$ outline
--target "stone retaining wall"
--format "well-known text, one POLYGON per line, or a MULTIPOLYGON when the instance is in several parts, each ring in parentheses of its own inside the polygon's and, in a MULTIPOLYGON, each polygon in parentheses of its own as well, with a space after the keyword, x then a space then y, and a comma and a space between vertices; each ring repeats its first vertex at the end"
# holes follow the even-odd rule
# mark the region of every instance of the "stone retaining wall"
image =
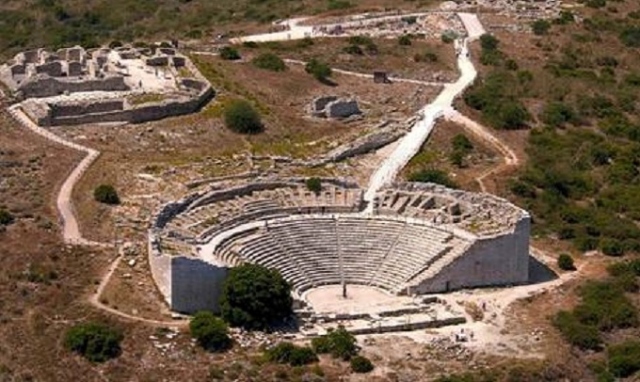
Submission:
POLYGON ((131 89, 125 83, 123 77, 119 76, 106 76, 108 77, 92 79, 93 78, 80 79, 46 78, 35 77, 28 80, 20 86, 18 97, 22 99, 31 98, 39 98, 56 96, 67 92, 71 93, 80 92, 105 91, 127 91, 131 89))

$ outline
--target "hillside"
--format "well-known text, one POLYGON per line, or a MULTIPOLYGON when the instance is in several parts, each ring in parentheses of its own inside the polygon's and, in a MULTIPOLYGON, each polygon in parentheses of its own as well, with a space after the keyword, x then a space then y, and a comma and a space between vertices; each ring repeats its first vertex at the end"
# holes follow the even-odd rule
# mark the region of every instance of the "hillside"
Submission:
MULTIPOLYGON (((216 33, 241 32, 244 28, 267 23, 292 15, 348 12, 383 9, 391 4, 396 8, 403 5, 389 0, 304 0, 300 1, 268 0, 215 1, 201 0, 91 0, 87 1, 71 0, 7 0, 0 3, 0 55, 6 56, 23 48, 48 47, 56 48, 78 44, 87 47, 107 43, 114 40, 131 42, 141 39, 161 38, 165 39, 206 38, 216 33)), ((416 2, 404 2, 407 7, 425 6, 429 1, 416 2)))

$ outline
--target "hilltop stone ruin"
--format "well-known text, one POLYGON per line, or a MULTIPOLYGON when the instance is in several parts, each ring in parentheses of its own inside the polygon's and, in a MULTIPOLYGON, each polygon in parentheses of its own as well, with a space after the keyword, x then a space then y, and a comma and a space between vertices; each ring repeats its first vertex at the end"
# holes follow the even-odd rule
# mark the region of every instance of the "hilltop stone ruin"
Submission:
POLYGON ((11 60, 0 67, 0 80, 13 92, 15 97, 22 102, 21 107, 33 121, 42 126, 72 125, 105 122, 130 122, 135 123, 194 112, 214 95, 212 87, 187 57, 180 54, 174 49, 165 47, 147 48, 120 47, 115 49, 103 48, 86 50, 77 46, 52 52, 42 49, 26 51, 18 54, 11 60))

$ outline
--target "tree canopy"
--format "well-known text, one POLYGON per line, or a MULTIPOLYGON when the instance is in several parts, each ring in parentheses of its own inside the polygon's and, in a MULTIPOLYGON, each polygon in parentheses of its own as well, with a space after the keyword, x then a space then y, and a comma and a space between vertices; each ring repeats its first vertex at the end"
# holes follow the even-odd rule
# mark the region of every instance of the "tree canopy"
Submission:
POLYGON ((120 199, 115 189, 112 185, 104 184, 98 186, 94 191, 94 199, 99 202, 105 204, 112 205, 116 205, 120 203, 120 199))
POLYGON ((251 264, 244 264, 231 270, 223 285, 223 290, 220 302, 222 316, 230 325, 250 329, 266 329, 288 317, 292 314, 292 307, 291 286, 281 275, 277 270, 269 269, 259 265, 251 264))

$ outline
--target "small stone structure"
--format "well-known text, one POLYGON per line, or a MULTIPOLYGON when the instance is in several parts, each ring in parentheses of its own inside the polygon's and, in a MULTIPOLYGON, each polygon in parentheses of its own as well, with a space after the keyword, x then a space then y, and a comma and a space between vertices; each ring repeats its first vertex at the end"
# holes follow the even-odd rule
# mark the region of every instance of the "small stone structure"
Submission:
POLYGON ((374 71, 373 73, 373 77, 374 83, 379 84, 386 84, 391 83, 386 72, 384 71, 374 71))
POLYGON ((72 125, 105 122, 130 122, 135 123, 195 112, 215 94, 209 83, 188 58, 180 54, 173 48, 141 49, 131 47, 105 48, 86 50, 81 47, 72 47, 50 52, 43 49, 21 52, 0 68, 0 81, 4 82, 19 100, 23 100, 21 107, 32 120, 41 126, 72 125))
POLYGON ((358 103, 354 98, 340 98, 336 96, 322 96, 314 99, 310 107, 310 112, 312 116, 321 118, 338 119, 344 119, 356 115, 363 114, 359 108, 358 103))

